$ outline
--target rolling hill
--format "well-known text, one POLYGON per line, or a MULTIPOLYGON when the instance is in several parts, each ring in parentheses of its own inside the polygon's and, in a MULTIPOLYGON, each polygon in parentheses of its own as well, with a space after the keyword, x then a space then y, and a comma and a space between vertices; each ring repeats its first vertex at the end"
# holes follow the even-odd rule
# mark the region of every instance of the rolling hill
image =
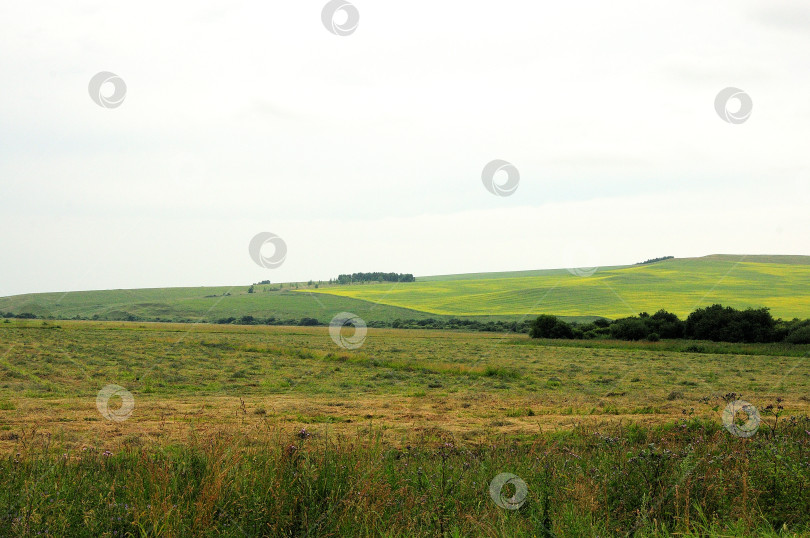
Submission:
POLYGON ((768 306, 776 317, 810 317, 810 256, 746 256, 714 255, 700 258, 671 259, 656 263, 598 269, 592 274, 588 271, 580 271, 582 277, 567 270, 481 274, 420 278, 414 283, 361 285, 326 288, 319 292, 444 315, 485 315, 516 316, 543 313, 571 316, 594 315, 615 318, 665 308, 683 317, 698 307, 718 303, 742 308, 768 306))
POLYGON ((545 312, 575 319, 598 317, 615 318, 665 308, 682 316, 701 306, 717 303, 741 308, 767 306, 777 318, 810 317, 810 256, 770 256, 712 255, 707 257, 674 259, 648 264, 601 268, 593 272, 561 269, 419 277, 414 283, 380 283, 290 288, 274 291, 276 286, 256 286, 256 293, 248 293, 248 286, 138 289, 31 294, 0 298, 0 312, 28 313, 61 319, 76 317, 121 320, 131 319, 177 321, 215 321, 223 318, 249 316, 290 320, 311 317, 325 323, 340 311, 354 312, 368 322, 437 317, 473 317, 480 320, 517 320, 545 312))

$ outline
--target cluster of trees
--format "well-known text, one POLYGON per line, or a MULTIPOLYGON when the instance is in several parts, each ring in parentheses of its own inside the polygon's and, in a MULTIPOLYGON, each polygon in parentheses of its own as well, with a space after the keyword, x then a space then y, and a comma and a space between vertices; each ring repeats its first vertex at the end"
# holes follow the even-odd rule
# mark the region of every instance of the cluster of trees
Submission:
POLYGON ((637 340, 646 339, 654 341, 662 338, 671 339, 685 338, 684 323, 674 314, 662 309, 652 315, 645 312, 640 313, 638 317, 629 317, 616 320, 610 324, 609 329, 611 338, 625 340, 637 340))
POLYGON ((335 279, 330 281, 330 283, 344 284, 348 284, 356 282, 415 282, 414 274, 396 273, 370 272, 366 273, 360 272, 351 274, 341 274, 335 279))
POLYGON ((0 312, 0 318, 7 318, 30 319, 36 319, 39 317, 34 314, 30 313, 25 313, 15 314, 11 312, 3 313, 5 312, 0 312))
POLYGON ((666 260, 675 258, 673 257, 675 256, 664 256, 662 257, 654 258, 646 260, 645 261, 636 263, 636 265, 647 264, 649 264, 666 260))
POLYGON ((688 317, 684 325, 685 336, 695 339, 735 342, 774 342, 783 340, 787 335, 787 330, 777 330, 777 322, 771 315, 767 308, 740 310, 719 305, 713 305, 706 308, 697 310, 688 317))
POLYGON ((596 338, 609 335, 608 327, 610 323, 608 320, 600 319, 581 327, 577 324, 570 324, 558 319, 556 316, 546 315, 541 315, 533 321, 530 327, 529 333, 532 338, 558 338, 567 339, 596 338))
POLYGON ((638 315, 610 321, 602 319, 585 325, 569 324, 553 316, 542 315, 532 322, 529 335, 535 338, 556 338, 579 339, 611 338, 625 340, 687 339, 753 343, 784 342, 802 344, 810 344, 810 320, 794 319, 790 321, 774 319, 767 308, 741 310, 716 304, 705 308, 700 308, 691 313, 686 320, 680 320, 678 316, 663 309, 651 315, 643 311, 638 315))

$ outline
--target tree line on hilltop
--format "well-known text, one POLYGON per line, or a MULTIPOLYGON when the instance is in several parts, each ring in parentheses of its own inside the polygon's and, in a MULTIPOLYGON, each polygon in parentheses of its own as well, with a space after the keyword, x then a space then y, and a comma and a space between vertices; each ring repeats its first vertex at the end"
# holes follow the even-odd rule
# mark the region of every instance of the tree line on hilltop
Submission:
POLYGON ((642 262, 637 262, 635 265, 649 264, 667 260, 672 259, 674 259, 674 256, 662 256, 664 257, 660 257, 648 259, 642 262))
POLYGON ((357 282, 415 282, 414 274, 399 273, 389 272, 391 273, 375 272, 359 272, 350 274, 341 274, 335 279, 331 279, 329 283, 345 284, 349 284, 357 282))

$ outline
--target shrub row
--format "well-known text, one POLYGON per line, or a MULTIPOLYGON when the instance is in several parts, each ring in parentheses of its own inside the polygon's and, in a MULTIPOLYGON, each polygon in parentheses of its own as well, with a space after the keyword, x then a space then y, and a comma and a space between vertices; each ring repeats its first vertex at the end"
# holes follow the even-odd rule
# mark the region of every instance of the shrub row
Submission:
MULTIPOLYGON (((376 328, 429 329, 444 330, 457 330, 487 332, 501 332, 528 333, 532 322, 531 320, 519 321, 483 321, 454 318, 445 319, 433 318, 423 319, 396 319, 388 321, 378 320, 368 322, 366 326, 376 328)), ((218 324, 253 325, 298 326, 325 326, 329 323, 311 317, 293 318, 279 318, 272 316, 265 318, 261 318, 250 315, 238 317, 233 316, 209 320, 208 322, 218 324)), ((159 322, 186 323, 200 322, 198 319, 183 319, 145 318, 129 314, 124 316, 112 317, 95 315, 90 318, 77 316, 71 319, 78 320, 140 321, 159 322)), ((0 317, 24 319, 55 319, 52 317, 44 317, 29 313, 19 314, 5 313, 0 312, 0 317)))
POLYGON ((608 338, 623 340, 645 340, 656 341, 662 338, 669 339, 709 340, 718 342, 755 343, 785 342, 795 344, 810 344, 810 320, 795 319, 788 321, 774 319, 767 308, 741 310, 716 304, 705 308, 700 308, 691 313, 686 320, 680 320, 678 316, 663 309, 651 315, 646 312, 612 321, 600 320, 585 325, 569 324, 551 315, 541 315, 531 324, 530 335, 535 338, 585 339, 608 338))
MULTIPOLYGON (((797 318, 788 321, 774 319, 767 308, 741 310, 717 304, 693 311, 685 320, 663 309, 651 315, 646 312, 612 321, 602 318, 586 324, 568 323, 552 315, 542 315, 533 320, 515 321, 483 321, 471 319, 443 318, 377 320, 368 322, 368 327, 389 328, 450 330, 490 332, 528 333, 534 338, 579 339, 616 339, 629 341, 671 339, 707 340, 719 342, 748 343, 764 343, 783 342, 791 344, 810 344, 810 319, 801 320, 797 318)), ((265 318, 246 315, 237 318, 233 316, 205 321, 219 324, 301 326, 321 326, 329 324, 314 317, 290 318, 279 318, 272 316, 265 318)), ((94 315, 90 318, 76 316, 72 319, 103 319, 117 321, 146 321, 188 323, 199 322, 199 319, 178 319, 144 318, 130 314, 122 313, 116 317, 94 315)), ((0 318, 46 319, 31 313, 13 314, 0 312, 0 318)))

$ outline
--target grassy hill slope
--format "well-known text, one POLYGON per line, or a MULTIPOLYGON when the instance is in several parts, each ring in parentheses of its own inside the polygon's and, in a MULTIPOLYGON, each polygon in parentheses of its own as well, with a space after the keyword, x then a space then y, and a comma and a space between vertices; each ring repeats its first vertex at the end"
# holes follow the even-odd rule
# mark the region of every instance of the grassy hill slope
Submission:
POLYGON ((749 256, 715 255, 701 258, 674 259, 648 264, 599 269, 591 276, 577 276, 566 270, 550 270, 528 275, 524 272, 484 274, 456 275, 449 279, 419 278, 415 283, 358 285, 327 288, 316 291, 440 314, 517 316, 541 313, 565 315, 597 315, 614 318, 665 308, 683 316, 696 308, 717 302, 741 308, 768 306, 777 317, 810 317, 810 256, 749 256))
POLYGON ((313 317, 326 324, 339 312, 346 311, 355 313, 367 321, 389 321, 395 319, 420 319, 431 317, 431 314, 334 295, 311 294, 306 292, 278 291, 263 291, 270 287, 256 286, 257 293, 248 294, 248 286, 227 287, 163 288, 127 290, 82 291, 78 292, 31 294, 0 298, 0 311, 19 313, 27 312, 46 317, 51 316, 62 319, 69 319, 74 317, 125 320, 131 315, 141 319, 175 321, 215 321, 221 318, 251 316, 264 319, 272 316, 284 320, 298 320, 304 317, 313 317))

